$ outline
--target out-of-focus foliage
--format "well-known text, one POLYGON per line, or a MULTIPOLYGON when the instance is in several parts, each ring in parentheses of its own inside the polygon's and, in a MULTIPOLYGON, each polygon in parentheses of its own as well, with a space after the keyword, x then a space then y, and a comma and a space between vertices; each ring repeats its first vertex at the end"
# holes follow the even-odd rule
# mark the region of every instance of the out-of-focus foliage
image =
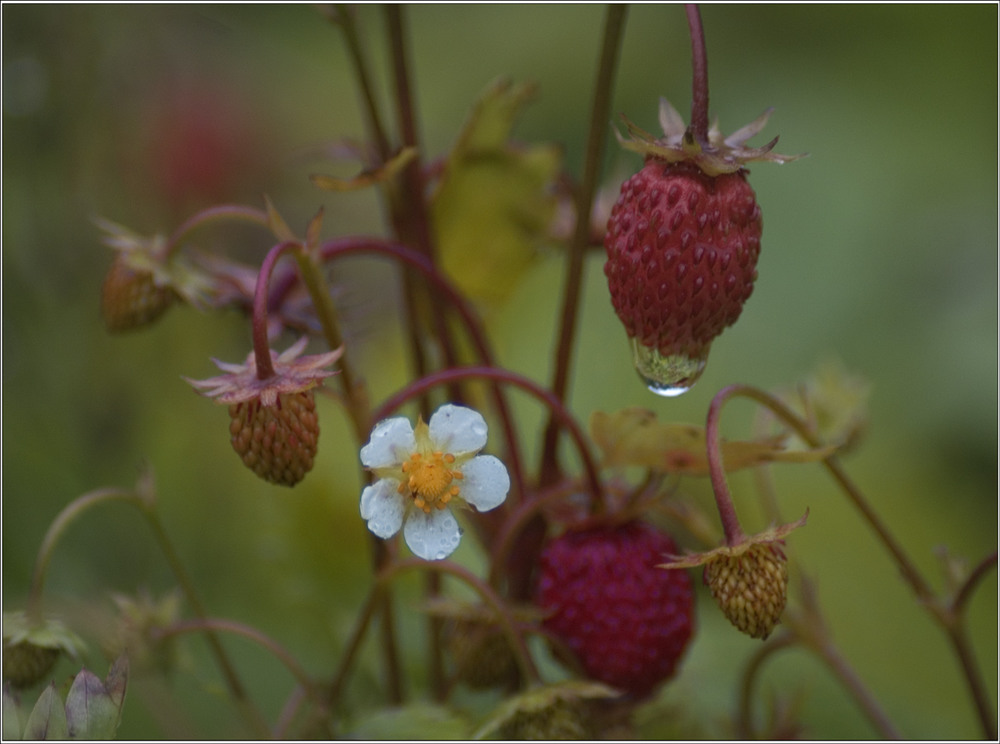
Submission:
MULTIPOLYGON (((313 7, 297 5, 3 5, 3 603, 14 610, 23 603, 37 547, 51 518, 72 498, 99 485, 131 485, 143 460, 155 469, 163 518, 213 615, 238 618, 276 636, 318 676, 334 668, 371 576, 366 530, 357 510, 362 477, 350 430, 336 405, 319 401, 322 435, 315 470, 293 493, 279 493, 244 469, 229 447, 226 412, 193 394, 182 378, 211 373, 209 358, 242 359, 250 348, 250 327, 238 314, 208 315, 177 307, 143 334, 112 338, 100 323, 99 286, 111 259, 92 220, 99 215, 147 234, 168 233, 194 211, 220 201, 261 206, 266 192, 297 231, 323 206, 325 236, 381 231, 383 215, 371 192, 334 194, 314 188, 307 176, 332 171, 329 143, 363 135, 363 116, 340 35, 313 7)), ((679 399, 654 400, 634 375, 626 342, 609 303, 599 250, 588 257, 570 403, 582 422, 595 410, 650 407, 664 420, 702 424, 712 393, 734 381, 776 390, 805 378, 818 359, 835 356, 871 383, 868 429, 846 464, 923 570, 939 579, 936 545, 974 560, 995 546, 997 517, 997 85, 996 6, 706 5, 703 12, 710 58, 711 104, 725 132, 775 105, 770 125, 785 151, 811 155, 786 167, 762 163, 751 170, 765 222, 758 282, 738 325, 721 336, 699 386, 679 399)), ((842 652, 910 738, 969 738, 979 735, 956 663, 941 636, 921 614, 883 549, 816 465, 774 466, 778 503, 791 515, 810 509, 810 522, 789 540, 789 551, 819 584, 819 599, 842 652)), ((562 143, 568 171, 580 173, 602 13, 598 6, 447 4, 407 8, 424 161, 446 153, 483 86, 500 75, 538 85, 513 128, 518 141, 562 143)), ((167 592, 174 583, 145 523, 128 510, 106 507, 82 520, 53 558, 45 598, 94 633, 112 617, 115 593, 167 592)), ((733 709, 743 662, 758 648, 703 603, 698 634, 679 676, 640 720, 649 738, 690 729, 717 736, 720 710, 733 709)), ((690 88, 690 52, 683 10, 673 5, 638 5, 630 10, 613 107, 650 132, 659 95, 685 110, 690 88)), ((245 736, 230 705, 221 703, 212 659, 200 653, 187 656, 174 685, 134 676, 119 733, 123 738, 245 736)), ((405 344, 391 312, 392 274, 363 261, 334 269, 355 355, 377 402, 406 380, 405 344)), ((541 381, 548 381, 564 268, 558 252, 535 263, 491 322, 500 363, 541 381)), ((769 663, 763 684, 804 693, 797 702, 807 737, 868 738, 874 732, 828 672, 805 654, 791 653, 769 663)), ((253 697, 273 721, 293 680, 259 649, 234 643, 231 648, 253 697)), ((996 581, 990 578, 969 607, 974 645, 996 700, 996 581)), ((364 717, 381 689, 374 661, 353 677, 347 697, 361 733, 386 732, 364 717)), ((204 231, 202 239, 241 260, 260 261, 268 237, 240 228, 204 231)), ((380 83, 387 80, 382 18, 374 6, 356 9, 380 83)), ((749 530, 760 519, 750 475, 736 474, 730 485, 749 530)), ((415 604, 405 593, 399 603, 404 643, 417 650, 425 643, 415 604)), ((640 165, 609 138, 604 174, 612 186, 640 165)), ((727 439, 750 437, 750 406, 731 405, 723 420, 727 439)), ((518 399, 513 407, 530 439, 544 418, 535 403, 518 399)), ((54 678, 77 671, 61 661, 54 678)))

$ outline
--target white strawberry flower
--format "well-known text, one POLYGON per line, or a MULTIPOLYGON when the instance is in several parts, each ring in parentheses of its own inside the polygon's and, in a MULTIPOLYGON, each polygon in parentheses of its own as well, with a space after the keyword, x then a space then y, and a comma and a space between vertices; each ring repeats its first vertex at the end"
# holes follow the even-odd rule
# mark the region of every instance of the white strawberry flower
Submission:
POLYGON ((467 504, 482 513, 503 504, 510 487, 510 479, 504 464, 495 456, 478 454, 487 442, 487 425, 481 414, 469 408, 446 403, 431 416, 429 424, 419 420, 415 428, 403 417, 389 418, 378 423, 360 454, 362 464, 378 478, 362 491, 360 503, 361 515, 373 533, 384 540, 402 530, 405 541, 414 554, 426 560, 443 560, 458 547, 462 531, 450 508, 451 504, 467 504))

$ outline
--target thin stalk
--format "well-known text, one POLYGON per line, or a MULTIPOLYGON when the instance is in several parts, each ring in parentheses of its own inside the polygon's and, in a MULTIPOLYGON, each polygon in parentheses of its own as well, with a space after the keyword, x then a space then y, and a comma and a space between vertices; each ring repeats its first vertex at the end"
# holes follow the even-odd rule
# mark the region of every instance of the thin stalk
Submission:
POLYGON ((761 647, 752 655, 745 668, 740 687, 738 710, 736 718, 737 736, 745 740, 759 739, 760 737, 753 724, 753 695, 755 683, 761 672, 765 661, 780 651, 794 646, 798 639, 793 635, 787 633, 772 639, 761 647))
POLYGON ((107 488, 88 492, 76 498, 62 509, 50 525, 41 543, 36 558, 27 603, 27 612, 29 619, 38 620, 41 616, 41 603, 43 588, 49 564, 57 545, 71 524, 91 508, 100 504, 116 501, 122 501, 142 507, 141 497, 136 492, 119 489, 107 488))
POLYGON ((154 635, 160 640, 165 640, 175 636, 194 633, 216 631, 241 636, 261 646, 279 661, 291 674, 313 702, 321 706, 326 705, 318 693, 316 685, 296 659, 284 646, 257 629, 232 620, 206 617, 199 619, 180 621, 156 630, 154 635))
POLYGON ((267 228, 269 223, 267 213, 263 210, 241 205, 218 205, 201 211, 186 220, 174 230, 167 242, 167 253, 169 253, 180 244, 180 242, 196 229, 209 224, 225 220, 245 222, 267 228))
POLYGON ((266 380, 275 375, 270 352, 270 346, 267 329, 268 323, 268 286, 275 264, 286 251, 299 247, 298 242, 286 241, 273 246, 267 253, 258 272, 254 297, 252 317, 252 335, 257 379, 266 380))
POLYGON ((689 132, 697 143, 703 146, 708 143, 709 114, 708 116, 709 99, 707 51, 699 7, 695 4, 685 4, 692 47, 692 108, 689 132))
POLYGON ((727 545, 731 547, 742 543, 745 539, 728 486, 721 451, 720 419, 722 407, 728 397, 724 389, 712 399, 707 416, 706 425, 707 456, 713 493, 725 535, 727 545))
POLYGON ((347 47, 348 55, 351 61, 361 92, 364 111, 366 112, 368 128, 374 141, 382 162, 389 160, 391 150, 376 103, 374 91, 367 65, 362 52, 362 44, 354 21, 352 8, 341 3, 334 7, 333 19, 341 28, 347 47))
MULTIPOLYGON (((608 126, 615 73, 628 6, 623 4, 611 4, 606 9, 602 44, 590 117, 590 125, 582 180, 576 194, 576 222, 572 239, 567 252, 568 261, 564 286, 559 336, 556 349, 552 391, 560 401, 566 402, 569 375, 575 338, 582 283, 585 253, 590 237, 591 210, 600 170, 608 126)), ((559 427, 554 418, 550 418, 546 431, 542 451, 542 483, 554 475, 558 468, 556 449, 559 427)))
MULTIPOLYGON (((29 617, 40 615, 41 596, 47 569, 56 546, 72 523, 94 506, 119 501, 133 504, 144 515, 187 601, 195 615, 204 620, 206 614, 193 585, 159 519, 153 499, 137 491, 107 488, 89 492, 75 499, 62 510, 52 522, 40 546, 34 569, 28 602, 29 617)), ((226 681, 230 694, 248 717, 250 723, 259 734, 268 732, 268 727, 260 712, 249 699, 245 689, 219 640, 213 632, 206 630, 206 638, 226 681)))
MULTIPOLYGON (((301 276, 320 322, 327 345, 332 350, 344 347, 343 335, 340 330, 340 320, 319 261, 319 252, 308 250, 300 246, 300 250, 295 251, 294 256, 301 276)), ((344 395, 350 420, 353 426, 356 441, 359 446, 365 441, 371 425, 366 397, 358 382, 345 350, 338 362, 339 373, 337 376, 344 395)))
MULTIPOLYGON (((913 562, 909 558, 881 520, 869 505, 863 494, 842 468, 835 454, 823 459, 824 466, 841 487, 846 496, 859 511, 892 555, 904 577, 920 600, 933 603, 934 595, 913 562)), ((733 397, 746 397, 766 407, 794 430, 810 447, 817 448, 823 445, 809 428, 806 423, 781 401, 768 393, 747 385, 735 384, 722 389, 713 399, 713 404, 720 410, 725 401, 733 397)))
MULTIPOLYGON (((923 605, 937 621, 946 634, 957 656, 987 738, 995 738, 996 724, 986 692, 967 638, 964 626, 949 608, 943 607, 919 571, 869 504, 861 491, 846 474, 835 454, 823 459, 824 466, 891 554, 904 578, 923 605)), ((746 397, 766 407, 789 426, 811 447, 817 448, 822 444, 805 422, 776 397, 752 387, 738 384, 722 389, 712 401, 720 407, 727 398, 739 396, 746 397)), ((987 558, 972 576, 976 579, 996 560, 994 555, 987 558)), ((965 602, 966 593, 963 588, 955 600, 965 602)))
MULTIPOLYGON (((142 500, 140 504, 164 555, 188 603, 196 617, 204 621, 208 616, 196 590, 154 508, 142 500)), ((208 628, 205 632, 205 637, 219 665, 231 694, 251 720, 252 726, 259 732, 268 732, 269 728, 263 716, 250 700, 245 689, 228 657, 216 633, 208 628)))

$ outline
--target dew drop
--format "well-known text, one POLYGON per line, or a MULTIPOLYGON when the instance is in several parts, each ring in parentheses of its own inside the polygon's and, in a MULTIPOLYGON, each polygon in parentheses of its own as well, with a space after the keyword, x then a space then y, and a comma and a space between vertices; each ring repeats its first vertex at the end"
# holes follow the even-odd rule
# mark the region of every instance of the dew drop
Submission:
POLYGON ((657 349, 645 346, 637 337, 630 340, 633 353, 633 362, 637 373, 650 391, 660 396, 669 397, 678 396, 690 390, 700 377, 706 365, 709 350, 707 346, 702 355, 693 357, 682 354, 662 355, 657 349))

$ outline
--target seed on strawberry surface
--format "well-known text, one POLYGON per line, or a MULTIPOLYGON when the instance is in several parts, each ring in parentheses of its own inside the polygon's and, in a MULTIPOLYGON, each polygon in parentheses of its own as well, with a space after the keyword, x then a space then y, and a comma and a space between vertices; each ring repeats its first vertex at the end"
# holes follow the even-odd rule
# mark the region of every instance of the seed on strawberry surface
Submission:
POLYGON ((642 699, 652 693, 658 685, 672 677, 693 633, 693 590, 685 572, 663 571, 655 567, 664 555, 677 549, 670 536, 645 523, 633 522, 568 532, 550 542, 541 553, 537 602, 548 615, 543 625, 576 653, 585 671, 592 678, 642 699))
POLYGON ((228 407, 231 419, 230 429, 232 446, 248 468, 267 481, 280 485, 294 486, 312 469, 317 449, 319 427, 312 390, 294 393, 279 394, 274 406, 265 405, 258 399, 232 404, 228 407))

